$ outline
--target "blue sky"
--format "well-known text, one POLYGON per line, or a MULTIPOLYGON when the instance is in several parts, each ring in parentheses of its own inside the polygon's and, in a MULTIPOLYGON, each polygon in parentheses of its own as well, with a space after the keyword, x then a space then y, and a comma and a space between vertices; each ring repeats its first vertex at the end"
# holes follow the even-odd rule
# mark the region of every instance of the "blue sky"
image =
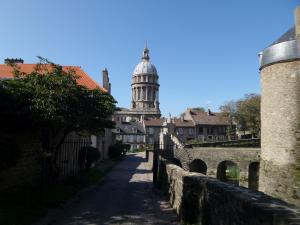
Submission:
POLYGON ((200 106, 217 110, 220 105, 227 101, 240 98, 247 93, 259 93, 260 89, 257 53, 270 44, 293 25, 293 12, 295 7, 300 4, 300 0, 253 0, 249 1, 233 0, 88 0, 12 0, 0 0, 0 21, 1 25, 0 40, 0 60, 9 57, 22 57, 26 63, 33 63, 38 62, 36 56, 42 56, 62 65, 79 65, 97 82, 102 83, 101 70, 106 67, 109 71, 112 85, 112 93, 118 102, 119 106, 130 107, 131 95, 130 81, 134 67, 139 62, 146 39, 147 40, 152 63, 156 65, 160 78, 160 107, 163 115, 178 115, 188 107, 195 107, 200 106))

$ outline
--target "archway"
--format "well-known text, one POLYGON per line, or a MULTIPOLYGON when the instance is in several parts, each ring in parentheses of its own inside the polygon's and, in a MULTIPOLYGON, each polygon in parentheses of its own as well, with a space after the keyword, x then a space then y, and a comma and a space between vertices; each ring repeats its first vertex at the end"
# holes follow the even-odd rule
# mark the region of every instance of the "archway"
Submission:
POLYGON ((231 161, 221 161, 223 162, 219 163, 217 170, 217 179, 221 180, 221 181, 237 185, 239 185, 239 168, 236 163, 235 163, 231 161))
POLYGON ((171 160, 171 164, 172 163, 182 168, 182 165, 180 160, 176 158, 172 158, 171 160))
POLYGON ((196 159, 194 160, 190 163, 189 168, 190 172, 198 172, 206 175, 207 173, 207 166, 205 162, 200 159, 196 159))
POLYGON ((259 173, 259 162, 253 162, 249 164, 249 175, 248 182, 249 182, 248 186, 249 188, 254 190, 258 190, 259 173))

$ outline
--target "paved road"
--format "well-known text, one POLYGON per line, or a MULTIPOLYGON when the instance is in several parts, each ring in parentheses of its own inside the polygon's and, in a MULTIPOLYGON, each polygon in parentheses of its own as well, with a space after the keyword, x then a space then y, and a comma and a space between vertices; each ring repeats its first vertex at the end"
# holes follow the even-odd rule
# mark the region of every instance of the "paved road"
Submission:
POLYGON ((176 216, 174 212, 169 206, 157 193, 155 194, 152 189, 152 175, 149 163, 145 163, 144 153, 130 154, 108 174, 101 185, 86 193, 80 198, 68 205, 65 209, 61 209, 60 212, 55 212, 56 215, 49 215, 38 223, 38 225, 89 225, 112 224, 162 224, 179 224, 176 216))

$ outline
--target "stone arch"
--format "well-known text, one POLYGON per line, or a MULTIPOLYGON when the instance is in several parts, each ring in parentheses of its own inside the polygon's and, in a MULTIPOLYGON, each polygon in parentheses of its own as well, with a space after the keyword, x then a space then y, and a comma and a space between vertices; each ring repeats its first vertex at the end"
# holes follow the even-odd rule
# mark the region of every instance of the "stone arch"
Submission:
POLYGON ((207 173, 207 166, 205 162, 203 160, 199 159, 197 159, 193 160, 189 165, 189 168, 190 172, 198 172, 206 175, 207 173))
POLYGON ((180 160, 176 158, 173 158, 169 161, 172 161, 170 162, 182 168, 182 164, 180 160))
POLYGON ((259 173, 259 162, 251 162, 249 165, 249 169, 248 186, 249 188, 254 190, 258 190, 259 173))
POLYGON ((217 179, 221 180, 221 181, 237 185, 239 185, 239 168, 237 164, 231 161, 227 160, 226 160, 219 163, 217 169, 217 179))

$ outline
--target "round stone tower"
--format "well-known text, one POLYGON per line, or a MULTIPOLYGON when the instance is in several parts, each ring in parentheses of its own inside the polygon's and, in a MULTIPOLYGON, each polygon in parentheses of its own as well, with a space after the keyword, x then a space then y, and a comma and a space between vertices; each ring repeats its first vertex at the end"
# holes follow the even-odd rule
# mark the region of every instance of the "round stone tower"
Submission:
POLYGON ((259 190, 264 192, 272 196, 280 198, 286 201, 300 206, 300 6, 295 11, 295 26, 289 30, 275 42, 260 53, 260 70, 262 91, 261 96, 261 142, 262 140, 259 186, 259 190))
POLYGON ((137 116, 139 115, 150 118, 156 118, 160 117, 159 100, 159 91, 158 76, 157 71, 154 65, 150 63, 149 50, 146 46, 143 51, 142 61, 135 67, 132 77, 132 101, 131 112, 136 114, 137 116))

